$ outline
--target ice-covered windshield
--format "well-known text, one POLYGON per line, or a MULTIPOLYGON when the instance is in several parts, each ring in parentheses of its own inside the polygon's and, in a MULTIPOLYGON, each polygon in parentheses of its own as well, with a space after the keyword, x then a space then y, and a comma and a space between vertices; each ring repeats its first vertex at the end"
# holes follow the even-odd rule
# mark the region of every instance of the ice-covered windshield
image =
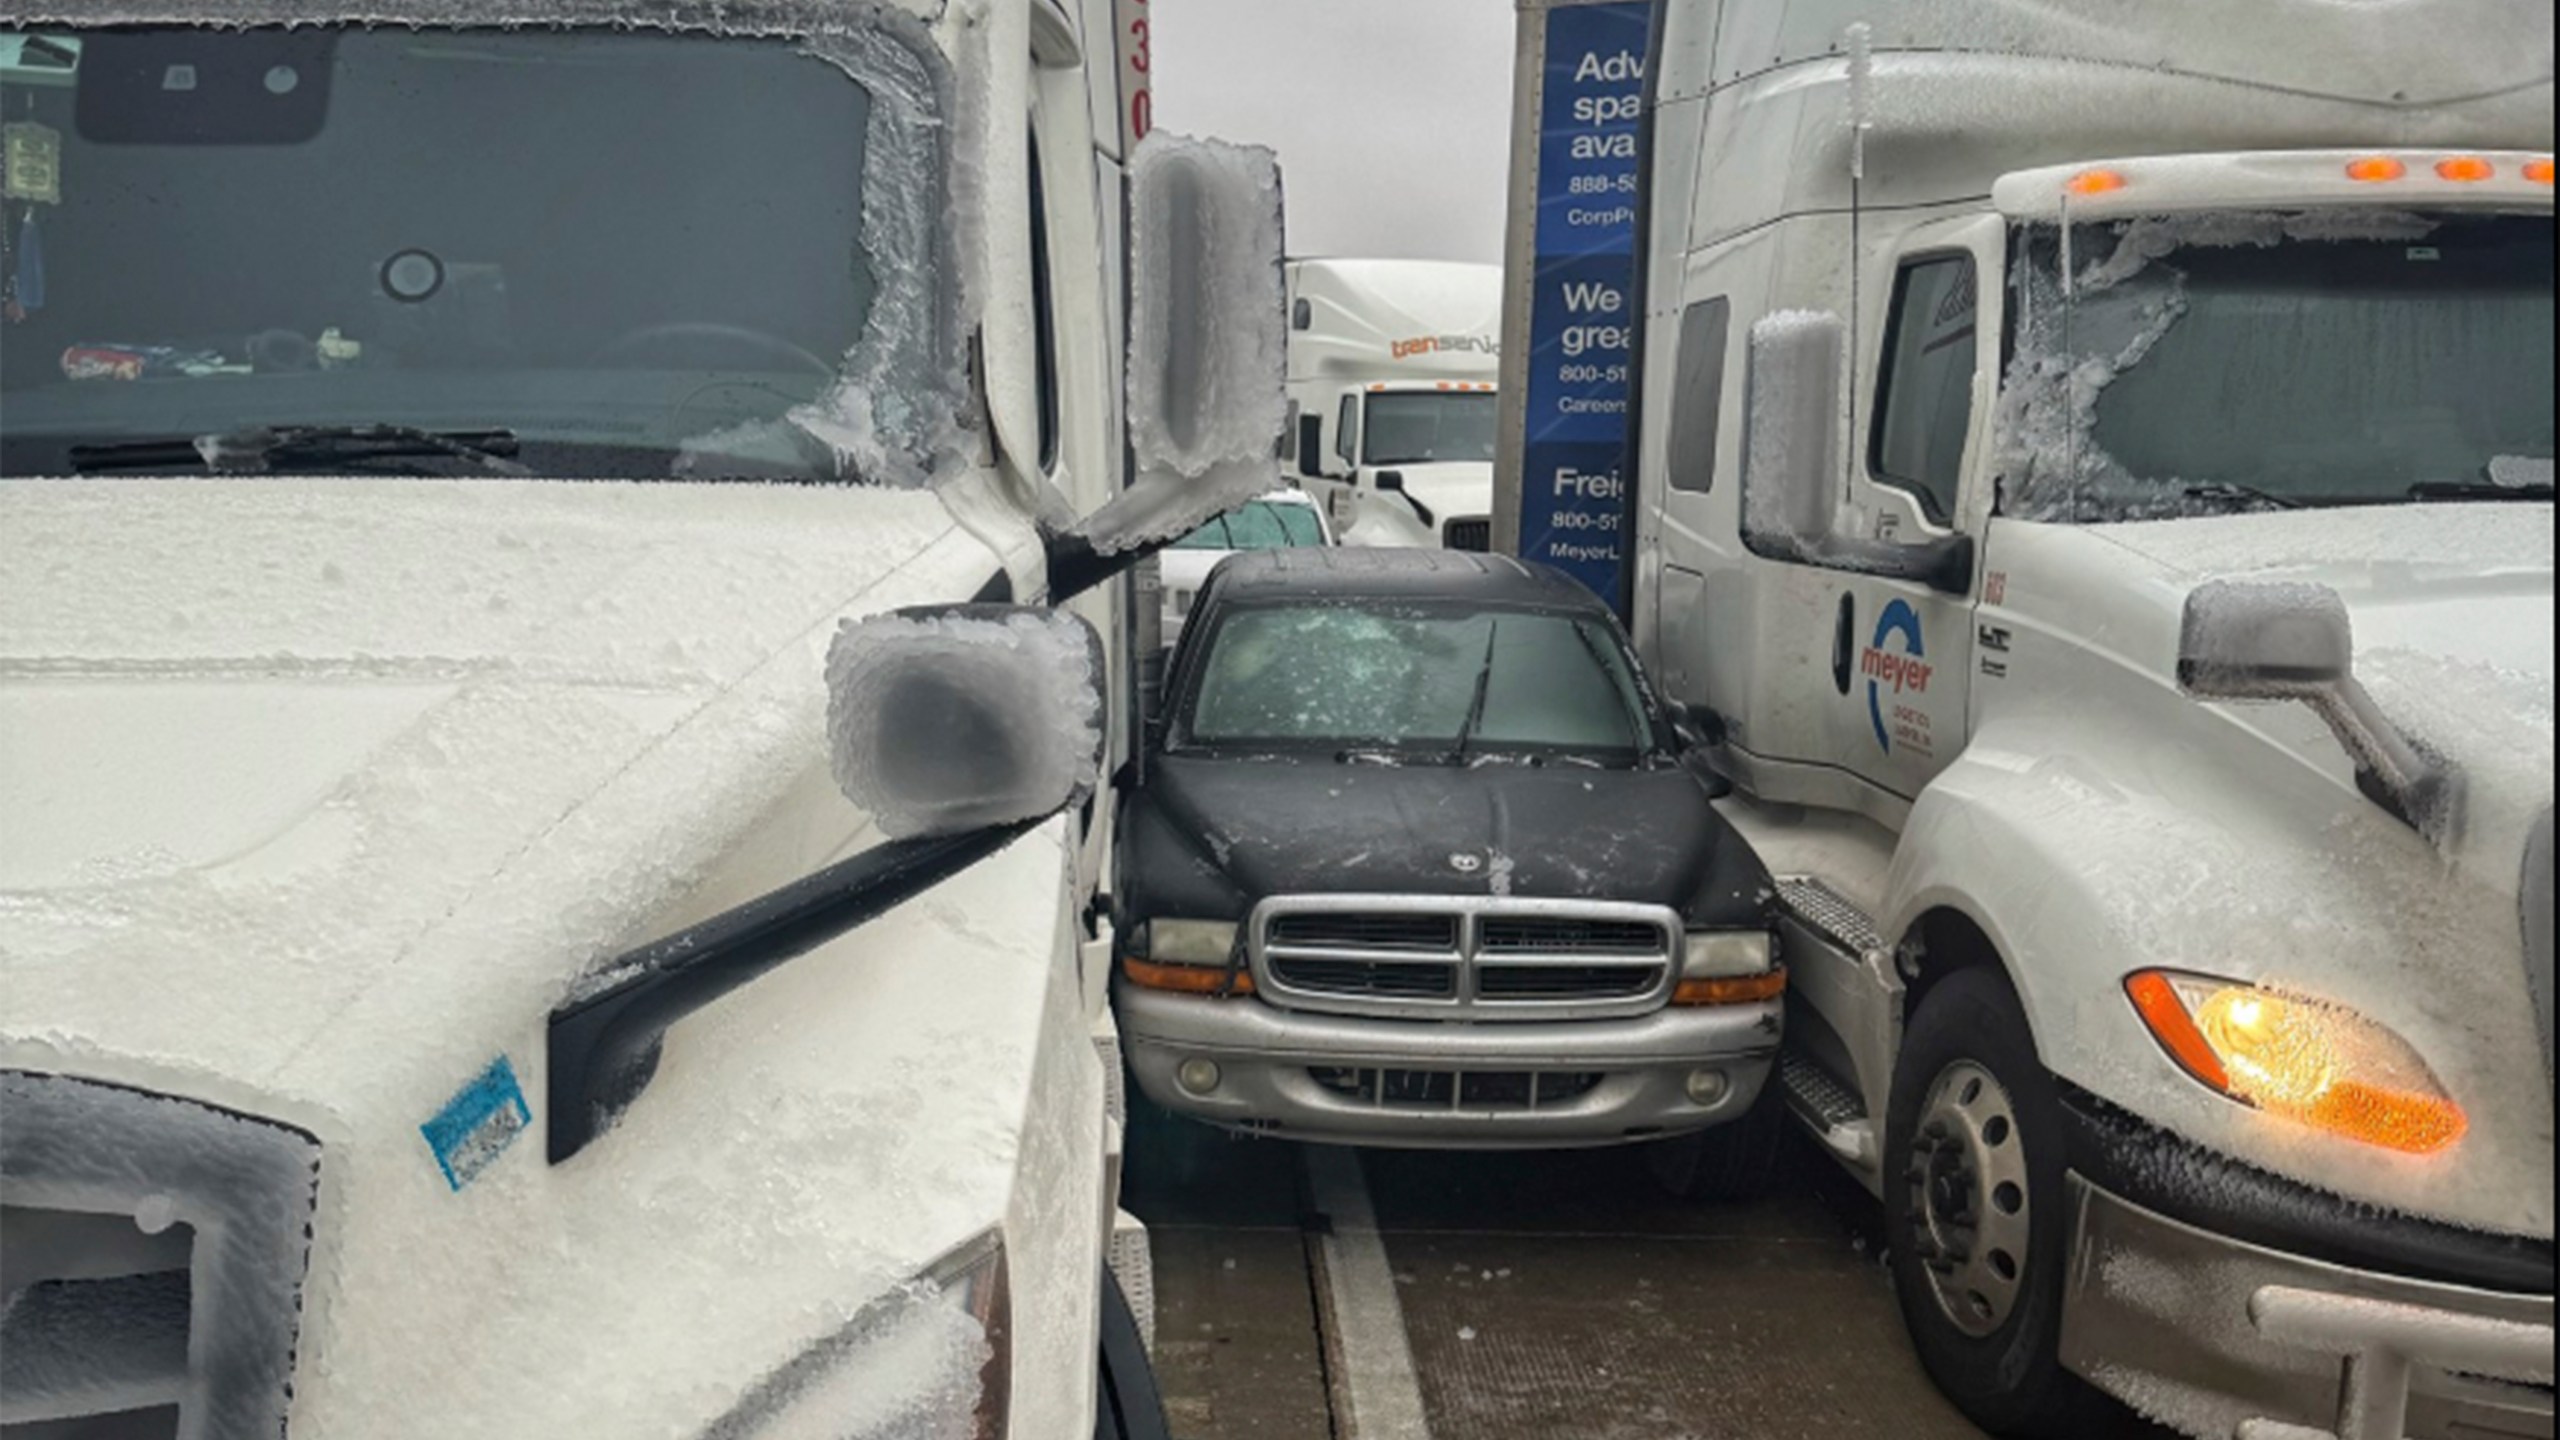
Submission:
POLYGON ((2219 215, 2073 227, 2064 284, 2065 235, 2050 225, 2025 232, 2013 281, 2016 345, 2003 397, 2003 506, 2031 518, 2101 520, 2262 508, 2509 497, 2549 499, 2554 451, 2554 230, 2549 216, 2219 215))
POLYGON ((1174 549, 1232 551, 1319 547, 1326 543, 1317 513, 1311 505, 1291 502, 1254 501, 1204 525, 1175 543, 1174 549))
POLYGON ((1372 467, 1437 463, 1491 463, 1495 458, 1497 395, 1480 391, 1373 393, 1366 404, 1363 463, 1372 467))
MULTIPOLYGON (((875 181, 886 165, 902 189, 937 172, 894 150, 917 121, 910 85, 883 99, 859 58, 785 41, 599 29, 446 30, 391 26, 230 30, 176 28, 28 32, 0 82, 9 136, 0 470, 13 474, 158 469, 136 444, 293 427, 396 427, 505 442, 513 462, 542 475, 840 477, 856 457, 782 420, 804 406, 839 411, 849 358, 870 329, 932 313, 899 288, 934 285, 931 268, 880 227, 875 181)), ((287 460, 335 470, 379 467, 384 456, 321 444, 287 460)), ((420 447, 394 468, 452 468, 420 447)), ((934 386, 933 366, 917 365, 906 384, 934 386)))
POLYGON ((1220 621, 1182 717, 1183 743, 1210 747, 1263 746, 1405 750, 1445 754, 1463 747, 1471 753, 1498 751, 1568 752, 1602 758, 1630 758, 1642 748, 1646 726, 1630 663, 1612 631, 1585 619, 1532 612, 1336 602, 1240 608, 1220 621))

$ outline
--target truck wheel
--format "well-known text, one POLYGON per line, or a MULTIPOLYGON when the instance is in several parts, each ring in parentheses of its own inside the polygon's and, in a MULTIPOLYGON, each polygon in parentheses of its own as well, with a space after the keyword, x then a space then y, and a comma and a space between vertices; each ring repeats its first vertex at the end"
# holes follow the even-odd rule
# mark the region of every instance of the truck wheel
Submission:
POLYGON ((1888 1123, 1885 1218, 1899 1302, 1918 1355, 1936 1383, 1972 1420, 1997 1436, 2057 1440, 2091 1433, 2102 1409, 2096 1392, 2061 1366, 2059 1351, 2069 1228, 2059 1087, 2039 1061, 2023 1008, 2001 974, 1971 969, 1949 978, 1928 995, 1911 1025, 1898 1063, 1888 1123))
POLYGON ((1714 1204, 1743 1204, 1762 1198, 1771 1190, 1785 1131, 1785 1116, 1774 1069, 1754 1104, 1742 1116, 1710 1130, 1657 1143, 1647 1151, 1648 1167, 1661 1187, 1676 1198, 1714 1204))
POLYGON ((1106 1271, 1102 1285, 1101 1346, 1095 1440, 1172 1440, 1143 1338, 1130 1305, 1115 1278, 1106 1271))

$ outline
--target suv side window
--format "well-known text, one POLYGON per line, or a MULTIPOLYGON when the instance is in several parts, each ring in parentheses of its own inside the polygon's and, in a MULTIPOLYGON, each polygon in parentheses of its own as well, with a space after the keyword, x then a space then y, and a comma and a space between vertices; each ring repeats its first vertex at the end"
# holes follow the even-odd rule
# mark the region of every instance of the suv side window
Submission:
POLYGON ((1713 489, 1732 309, 1729 298, 1718 297, 1688 306, 1679 331, 1673 419, 1668 434, 1670 483, 1675 490, 1703 494, 1713 489))
POLYGON ((1975 260, 1970 254, 1932 256, 1906 263, 1897 279, 1872 428, 1868 469, 1876 482, 1914 493, 1933 522, 1948 523, 1955 515, 1964 453, 1971 426, 1978 347, 1978 284, 1975 260))

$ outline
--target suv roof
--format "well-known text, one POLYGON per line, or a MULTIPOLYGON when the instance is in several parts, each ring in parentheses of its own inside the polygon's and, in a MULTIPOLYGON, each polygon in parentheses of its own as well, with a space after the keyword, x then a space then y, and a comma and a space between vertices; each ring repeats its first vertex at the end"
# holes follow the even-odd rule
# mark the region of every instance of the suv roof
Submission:
POLYGON ((1221 563, 1212 574, 1205 599, 1238 604, 1276 598, 1462 599, 1509 606, 1565 611, 1606 619, 1613 613, 1586 588, 1559 571, 1506 556, 1439 550, 1352 547, 1289 549, 1243 552, 1221 563))

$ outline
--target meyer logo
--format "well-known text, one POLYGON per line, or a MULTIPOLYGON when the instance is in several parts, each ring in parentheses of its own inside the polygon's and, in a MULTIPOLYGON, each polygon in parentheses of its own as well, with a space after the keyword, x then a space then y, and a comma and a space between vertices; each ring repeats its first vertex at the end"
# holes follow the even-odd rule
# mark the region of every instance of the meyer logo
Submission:
POLYGON ((1888 724, 1884 698, 1888 686, 1894 696, 1927 694, 1935 668, 1925 660, 1926 647, 1921 619, 1907 601, 1895 600, 1885 607, 1878 620, 1873 642, 1863 652, 1859 671, 1866 677, 1870 714, 1878 744, 1889 754, 1894 748, 1893 727, 1888 724), (1899 650, 1885 648, 1898 635, 1902 643, 1899 650))
POLYGON ((1393 341, 1390 348, 1394 359, 1403 360, 1433 354, 1479 354, 1499 356, 1499 342, 1484 336, 1460 336, 1452 335, 1393 341))

